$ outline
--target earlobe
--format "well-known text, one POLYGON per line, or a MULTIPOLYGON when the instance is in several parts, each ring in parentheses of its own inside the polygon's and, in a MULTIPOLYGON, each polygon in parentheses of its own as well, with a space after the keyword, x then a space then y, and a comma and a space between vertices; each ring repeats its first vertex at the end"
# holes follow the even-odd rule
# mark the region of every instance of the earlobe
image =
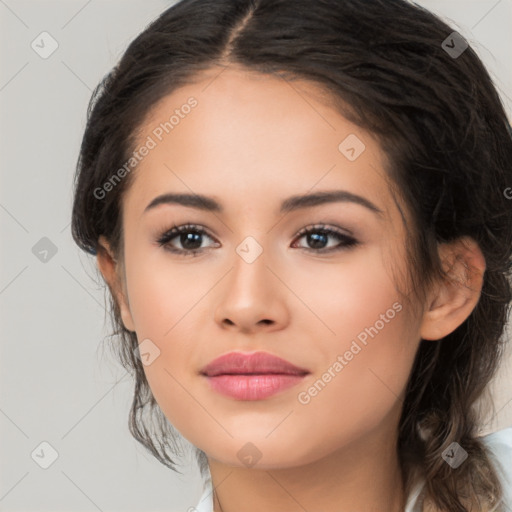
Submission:
POLYGON ((122 285, 119 269, 119 263, 115 258, 108 242, 102 234, 99 238, 100 247, 97 253, 97 265, 113 296, 119 307, 122 321, 126 329, 130 331, 135 332, 134 322, 130 310, 127 298, 122 285))
POLYGON ((448 244, 442 244, 439 248, 439 255, 445 271, 448 275, 447 279, 437 285, 430 295, 423 317, 420 334, 423 339, 430 340, 439 340, 452 332, 464 322, 476 306, 480 297, 486 265, 484 257, 478 245, 472 238, 464 237, 448 244))

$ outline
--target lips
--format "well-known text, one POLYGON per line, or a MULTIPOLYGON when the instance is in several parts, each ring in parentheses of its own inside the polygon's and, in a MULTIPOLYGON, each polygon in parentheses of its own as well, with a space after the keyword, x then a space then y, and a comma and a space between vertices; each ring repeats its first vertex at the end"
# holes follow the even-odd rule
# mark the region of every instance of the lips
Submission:
POLYGON ((215 359, 203 368, 200 373, 209 377, 213 377, 221 375, 256 375, 271 374, 303 376, 310 373, 307 369, 301 368, 281 358, 266 352, 258 352, 247 354, 240 352, 231 352, 215 359))
POLYGON ((301 383, 310 372, 274 355, 264 352, 258 352, 250 354, 246 354, 239 352, 231 352, 216 359, 203 368, 200 372, 204 377, 212 390, 232 399, 243 401, 253 401, 267 399, 301 383))

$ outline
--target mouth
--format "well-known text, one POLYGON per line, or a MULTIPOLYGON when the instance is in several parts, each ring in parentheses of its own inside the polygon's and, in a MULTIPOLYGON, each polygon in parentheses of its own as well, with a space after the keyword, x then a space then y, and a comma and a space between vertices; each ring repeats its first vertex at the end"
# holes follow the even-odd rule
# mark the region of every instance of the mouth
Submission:
POLYGON ((267 398, 299 384, 310 373, 308 369, 301 368, 283 359, 268 353, 262 352, 247 354, 239 352, 231 352, 214 360, 201 370, 200 374, 207 379, 211 389, 223 395, 239 400, 261 400, 267 398))
POLYGON ((302 375, 310 372, 307 369, 299 367, 286 360, 272 354, 265 352, 244 353, 242 352, 230 352, 215 359, 203 368, 200 373, 207 376, 212 377, 220 375, 256 375, 267 374, 302 375))
POLYGON ((223 395, 239 400, 249 401, 260 400, 270 397, 299 384, 304 378, 308 374, 221 374, 214 376, 206 376, 211 389, 223 395))

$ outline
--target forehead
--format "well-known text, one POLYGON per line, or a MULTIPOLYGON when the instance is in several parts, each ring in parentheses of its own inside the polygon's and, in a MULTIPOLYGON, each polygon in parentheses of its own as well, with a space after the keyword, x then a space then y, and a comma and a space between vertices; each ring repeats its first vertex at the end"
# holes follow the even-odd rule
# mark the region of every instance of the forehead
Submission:
POLYGON ((139 129, 137 147, 147 146, 151 148, 136 166, 134 183, 127 193, 125 200, 131 202, 142 210, 155 195, 175 191, 217 196, 220 202, 228 201, 249 207, 247 202, 252 199, 275 210, 278 201, 289 196, 321 189, 343 189, 368 197, 384 211, 389 213, 393 202, 384 178, 386 159, 376 138, 347 120, 333 106, 332 98, 317 85, 301 80, 289 80, 273 75, 265 75, 236 68, 216 68, 198 75, 194 81, 166 96, 152 108, 139 129))

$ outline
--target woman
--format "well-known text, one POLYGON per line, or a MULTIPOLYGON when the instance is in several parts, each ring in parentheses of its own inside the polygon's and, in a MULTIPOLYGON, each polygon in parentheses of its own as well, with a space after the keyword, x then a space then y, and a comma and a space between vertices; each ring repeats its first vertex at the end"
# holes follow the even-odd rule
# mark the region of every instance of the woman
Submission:
POLYGON ((183 0, 166 11, 131 43, 121 60, 94 92, 78 164, 72 226, 76 244, 97 257, 98 267, 111 293, 112 321, 120 338, 119 357, 136 378, 129 430, 158 460, 175 470, 183 436, 194 445, 206 486, 200 503, 190 511, 333 511, 506 510, 511 507, 512 427, 479 439, 482 414, 474 408, 499 365, 506 343, 504 328, 511 303, 512 204, 506 192, 511 183, 512 141, 510 127, 497 93, 484 66, 462 37, 428 11, 401 0, 183 0))

